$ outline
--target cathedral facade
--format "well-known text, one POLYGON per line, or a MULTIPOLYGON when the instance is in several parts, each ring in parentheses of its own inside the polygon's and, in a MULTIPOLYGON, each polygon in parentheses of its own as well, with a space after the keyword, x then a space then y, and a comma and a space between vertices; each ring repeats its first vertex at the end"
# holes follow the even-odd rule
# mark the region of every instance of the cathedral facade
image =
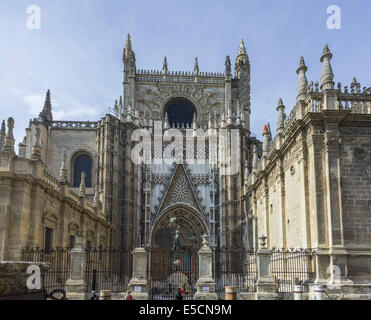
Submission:
POLYGON ((184 248, 201 248, 202 235, 207 235, 211 248, 244 250, 258 247, 258 237, 266 235, 269 248, 317 248, 323 255, 318 255, 317 274, 326 274, 328 266, 339 265, 344 279, 356 273, 367 280, 371 272, 368 268, 371 257, 371 88, 362 88, 355 78, 350 87, 335 86, 329 47, 325 46, 320 60, 323 66, 320 82, 307 82, 304 58, 300 58, 298 69, 297 101, 290 114, 286 115, 282 98, 277 105, 277 131, 274 139, 269 125, 264 127, 262 143, 250 133, 250 62, 243 40, 239 45, 233 72, 229 55, 225 60, 225 73, 201 72, 196 57, 193 71, 169 71, 166 56, 161 71, 138 69, 131 40, 128 35, 123 54, 123 94, 114 103, 112 111, 96 122, 80 121, 53 121, 50 91, 46 97, 45 104, 38 118, 31 120, 24 140, 19 146, 19 154, 15 154, 12 133, 13 119, 8 120, 8 132, 1 130, 0 175, 1 181, 2 217, 0 225, 0 246, 3 257, 17 257, 9 253, 26 246, 44 245, 63 246, 78 232, 93 246, 113 246, 130 250, 137 247, 170 249, 175 245, 184 248), (25 199, 20 210, 14 210, 19 193, 25 199), (37 228, 37 233, 26 226, 30 220, 37 228), (6 244, 11 233, 12 247, 6 244), (175 230, 177 234, 177 243, 173 243, 175 230), (55 231, 51 238, 50 229, 55 231))

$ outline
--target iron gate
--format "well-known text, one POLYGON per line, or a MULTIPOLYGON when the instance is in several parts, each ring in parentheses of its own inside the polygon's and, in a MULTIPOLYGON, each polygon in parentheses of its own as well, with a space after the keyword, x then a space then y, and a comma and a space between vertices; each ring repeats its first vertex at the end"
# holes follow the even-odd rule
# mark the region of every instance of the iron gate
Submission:
POLYGON ((173 251, 169 249, 162 249, 154 248, 149 250, 149 263, 148 267, 149 277, 149 298, 155 300, 174 300, 178 289, 180 287, 184 288, 183 299, 188 300, 193 299, 196 289, 196 285, 198 278, 198 255, 196 249, 184 249, 173 251))

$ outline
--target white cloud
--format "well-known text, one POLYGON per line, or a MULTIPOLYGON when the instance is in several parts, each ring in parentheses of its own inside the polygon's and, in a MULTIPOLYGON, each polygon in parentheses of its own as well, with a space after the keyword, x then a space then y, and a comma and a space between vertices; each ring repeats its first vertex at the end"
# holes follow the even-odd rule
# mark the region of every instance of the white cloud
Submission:
POLYGON ((41 111, 44 104, 44 99, 46 98, 42 95, 38 94, 30 94, 32 95, 28 95, 23 98, 26 103, 29 107, 27 111, 32 114, 34 115, 38 115, 41 111))
MULTIPOLYGON (((54 120, 74 120, 82 119, 90 120, 92 117, 96 117, 98 114, 98 110, 83 103, 77 100, 67 101, 61 104, 57 100, 53 99, 52 102, 52 111, 54 120)), ((45 99, 45 95, 36 94, 26 95, 23 99, 29 107, 27 111, 32 115, 37 116, 42 110, 44 103, 45 99)))

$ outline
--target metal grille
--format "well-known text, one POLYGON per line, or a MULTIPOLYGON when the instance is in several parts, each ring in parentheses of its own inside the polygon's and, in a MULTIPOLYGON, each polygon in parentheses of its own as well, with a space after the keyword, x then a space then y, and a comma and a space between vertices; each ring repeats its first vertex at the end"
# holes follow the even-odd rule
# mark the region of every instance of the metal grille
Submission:
POLYGON ((149 293, 150 299, 157 300, 174 300, 178 287, 183 287, 185 290, 183 294, 183 299, 186 300, 192 299, 196 291, 196 285, 198 278, 198 259, 197 250, 193 249, 185 249, 173 251, 168 249, 160 249, 154 248, 149 250, 149 261, 148 265, 149 281, 149 293))
POLYGON ((87 257, 85 271, 85 277, 88 287, 88 292, 104 290, 111 290, 111 292, 123 292, 127 291, 129 282, 132 274, 132 256, 131 251, 128 251, 120 249, 93 249, 87 250, 87 257))
POLYGON ((306 284, 313 282, 315 278, 314 265, 314 255, 312 249, 295 249, 273 249, 272 255, 271 268, 272 276, 274 277, 276 285, 276 292, 293 292, 293 288, 295 284, 303 284, 305 292, 309 289, 306 284))
MULTIPOLYGON (((113 292, 125 292, 128 288, 128 283, 132 274, 132 257, 131 252, 126 250, 108 248, 110 249, 90 249, 86 251, 86 262, 84 274, 84 278, 87 284, 88 293, 93 290, 99 291, 102 290, 110 290, 113 292)), ((51 264, 51 268, 47 272, 43 282, 43 290, 50 292, 55 289, 65 289, 65 283, 70 274, 70 261, 69 248, 54 248, 47 251, 40 247, 23 249, 21 257, 22 261, 37 262, 46 262, 51 264)))
POLYGON ((43 286, 42 290, 50 292, 56 289, 65 289, 65 283, 69 276, 70 272, 70 258, 68 252, 69 248, 59 248, 59 247, 48 250, 47 250, 38 247, 34 248, 27 248, 22 250, 21 255, 21 260, 31 262, 45 262, 51 264, 51 268, 49 270, 46 274, 43 280, 43 286))
POLYGON ((213 272, 216 285, 216 292, 219 293, 225 292, 225 286, 236 286, 239 292, 252 292, 256 291, 257 272, 256 255, 256 250, 236 251, 238 250, 233 251, 219 250, 214 250, 213 272))

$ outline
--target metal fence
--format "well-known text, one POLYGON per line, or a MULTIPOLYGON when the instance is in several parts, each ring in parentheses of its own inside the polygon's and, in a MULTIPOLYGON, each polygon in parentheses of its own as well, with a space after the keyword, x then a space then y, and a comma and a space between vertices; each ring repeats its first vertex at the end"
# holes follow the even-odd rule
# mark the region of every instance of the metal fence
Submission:
POLYGON ((70 272, 70 257, 68 253, 69 248, 63 248, 57 247, 51 250, 45 250, 41 248, 38 247, 34 248, 28 248, 22 249, 21 256, 21 261, 36 262, 42 262, 49 263, 51 267, 46 274, 43 280, 43 290, 50 292, 56 289, 65 289, 65 283, 69 276, 70 272))
MULTIPOLYGON (((105 290, 110 290, 113 292, 123 292, 127 290, 129 281, 132 273, 132 258, 131 251, 120 249, 108 248, 110 249, 90 249, 86 250, 86 263, 84 273, 84 278, 87 284, 87 292, 105 290)), ((70 274, 70 257, 69 252, 70 248, 55 248, 48 250, 36 247, 37 248, 26 248, 22 250, 21 260, 32 262, 46 262, 52 265, 45 277, 43 283, 43 290, 50 292, 55 289, 65 289, 65 284, 70 274)))
POLYGON ((149 253, 148 268, 149 290, 149 297, 153 300, 174 300, 178 288, 180 287, 184 288, 183 299, 187 300, 192 299, 196 291, 196 285, 198 278, 198 259, 197 250, 192 248, 173 251, 168 249, 150 248, 149 253))
POLYGON ((271 269, 272 275, 275 280, 276 288, 276 292, 293 292, 293 288, 295 284, 303 284, 304 291, 307 292, 308 288, 307 284, 314 282, 315 277, 314 264, 314 252, 310 249, 295 249, 273 249, 272 254, 271 269))
POLYGON ((236 286, 239 292, 252 292, 256 291, 256 283, 258 275, 257 273, 256 254, 256 250, 236 251, 230 251, 215 249, 214 251, 213 272, 216 285, 216 292, 220 293, 224 292, 226 286, 236 286))

